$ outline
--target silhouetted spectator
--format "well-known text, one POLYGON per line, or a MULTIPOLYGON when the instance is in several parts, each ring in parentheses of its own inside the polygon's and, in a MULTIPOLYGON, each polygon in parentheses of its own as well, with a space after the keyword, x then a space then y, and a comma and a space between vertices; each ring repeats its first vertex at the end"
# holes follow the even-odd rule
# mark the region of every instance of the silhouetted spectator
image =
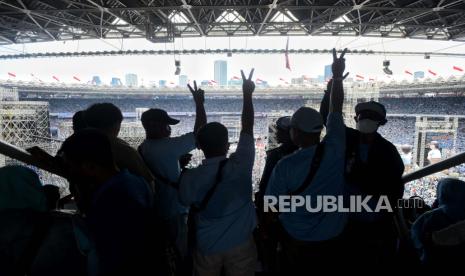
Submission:
POLYGON ((118 107, 110 103, 99 103, 93 105, 86 109, 84 115, 86 123, 88 127, 95 128, 105 133, 109 137, 115 162, 119 169, 126 169, 133 174, 144 177, 147 182, 152 186, 154 179, 150 171, 145 164, 138 152, 127 143, 118 137, 118 136, 123 118, 122 114, 118 107))
POLYGON ((259 258, 262 262, 265 271, 276 271, 276 264, 277 262, 276 257, 278 242, 278 238, 276 235, 276 230, 273 224, 268 225, 262 220, 263 206, 263 196, 265 193, 267 185, 273 170, 276 165, 281 159, 297 150, 298 148, 292 141, 290 135, 290 130, 291 116, 285 116, 279 118, 276 122, 276 140, 280 145, 277 147, 266 152, 266 163, 259 184, 259 190, 255 196, 255 203, 259 217, 259 258))
POLYGON ((188 210, 180 204, 177 191, 179 178, 181 172, 180 161, 181 158, 196 148, 195 141, 195 134, 199 128, 206 124, 207 119, 204 106, 204 91, 198 88, 194 80, 194 90, 189 84, 188 86, 193 96, 196 108, 196 119, 193 131, 178 137, 171 137, 171 125, 177 125, 179 121, 169 116, 166 111, 159 109, 150 109, 144 112, 141 117, 142 124, 146 132, 146 138, 140 146, 138 150, 157 181, 156 192, 156 201, 158 213, 162 221, 166 226, 169 235, 179 251, 183 256, 187 254, 187 218, 188 210))
POLYGON ((438 231, 442 230, 452 225, 465 220, 465 182, 455 179, 447 178, 440 181, 437 188, 438 208, 428 212, 419 217, 417 221, 413 224, 411 231, 414 244, 418 250, 423 264, 445 268, 451 265, 458 267, 463 265, 463 258, 465 245, 462 244, 459 251, 447 250, 447 248, 436 245, 433 241, 433 234, 438 231), (458 259, 459 255, 462 259, 458 259))
POLYGON ((83 129, 87 127, 87 123, 86 123, 84 115, 84 111, 80 110, 82 111, 78 111, 73 115, 72 120, 72 124, 73 132, 76 132, 83 129))
MULTIPOLYGON (((345 127, 342 115, 342 109, 344 98, 343 83, 343 75, 345 67, 344 51, 339 59, 333 49, 333 62, 332 67, 334 82, 331 93, 331 102, 326 135, 321 143, 320 137, 323 126, 323 120, 319 112, 309 107, 302 107, 295 112, 291 119, 291 136, 293 141, 300 149, 294 153, 282 159, 275 167, 269 182, 264 199, 266 205, 269 198, 292 195, 297 196, 311 196, 308 203, 315 208, 319 196, 328 196, 337 197, 343 195, 344 180, 345 127)), ((318 212, 309 212, 304 205, 291 212, 283 212, 278 217, 283 229, 281 241, 284 258, 281 274, 302 275, 302 272, 311 269, 326 269, 332 265, 338 265, 340 258, 340 244, 338 240, 345 226, 347 215, 341 212, 326 212, 322 209, 318 212)))
POLYGON ((65 163, 68 168, 70 185, 74 185, 75 198, 80 211, 85 215, 85 220, 89 229, 91 239, 95 244, 98 265, 97 267, 98 275, 148 275, 156 269, 153 265, 153 252, 154 248, 153 235, 153 199, 151 191, 143 178, 132 174, 125 169, 119 171, 114 162, 110 141, 108 137, 100 131, 92 129, 86 129, 78 132, 69 137, 63 144, 62 149, 65 163))
MULTIPOLYGON (((372 101, 357 104, 355 108, 356 129, 346 128, 345 178, 346 182, 346 194, 350 196, 372 196, 367 205, 374 211, 382 195, 388 197, 391 207, 395 208, 399 199, 402 199, 404 188, 401 177, 404 171, 404 165, 396 147, 377 132, 379 127, 386 124, 386 110, 382 104, 372 101)), ((350 264, 355 267, 384 265, 389 266, 395 253, 397 240, 397 234, 393 218, 393 214, 385 211, 379 212, 367 212, 363 209, 362 212, 351 212, 345 233, 348 249, 351 253, 346 255, 350 264)), ((329 101, 329 96, 327 92, 320 106, 320 111, 324 117, 327 112, 329 101)))
POLYGON ((254 275, 257 253, 252 233, 256 225, 255 209, 252 200, 252 186, 251 179, 255 153, 253 132, 254 116, 252 95, 256 85, 251 81, 253 70, 247 80, 242 72, 244 98, 242 118, 242 130, 236 152, 232 154, 228 160, 226 157, 229 149, 228 132, 225 126, 216 122, 207 124, 198 131, 197 138, 197 143, 200 149, 204 152, 205 158, 200 166, 194 169, 188 170, 181 176, 179 193, 181 201, 185 206, 192 206, 196 211, 193 217, 195 223, 189 231, 195 231, 194 256, 194 275, 221 275, 222 269, 226 275, 254 275))

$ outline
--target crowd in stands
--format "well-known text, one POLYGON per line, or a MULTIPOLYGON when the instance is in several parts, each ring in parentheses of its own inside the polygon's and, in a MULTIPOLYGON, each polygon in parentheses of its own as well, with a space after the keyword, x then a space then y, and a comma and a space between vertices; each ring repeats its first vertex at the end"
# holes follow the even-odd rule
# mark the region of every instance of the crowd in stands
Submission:
MULTIPOLYGON (((112 103, 121 108, 122 112, 134 112, 137 107, 162 107, 169 112, 193 112, 195 111, 191 104, 187 93, 184 97, 176 96, 168 96, 151 99, 138 99, 132 98, 126 99, 104 98, 90 98, 48 99, 50 112, 53 113, 73 113, 83 109, 92 104, 102 102, 107 102, 112 103)), ((464 97, 416 97, 406 98, 380 98, 380 103, 384 104, 390 114, 432 114, 463 115, 463 106, 465 106, 465 101, 464 97)), ((295 110, 299 107, 305 105, 308 99, 291 97, 281 98, 256 98, 256 112, 260 113, 264 113, 276 110, 295 110)), ((212 112, 237 112, 241 106, 241 98, 220 98, 206 99, 207 109, 207 113, 212 112)))
POLYGON ((140 119, 146 135, 144 140, 136 149, 118 137, 123 119, 122 109, 110 102, 97 102, 87 106, 79 106, 73 117, 73 134, 66 138, 55 157, 36 147, 28 149, 32 159, 67 179, 71 195, 61 199, 55 187, 43 186, 34 171, 21 166, 4 166, 0 171, 0 275, 82 275, 97 276, 124 275, 201 276, 302 275, 341 269, 346 272, 404 270, 409 268, 422 272, 430 268, 448 269, 461 266, 465 253, 465 182, 451 178, 439 179, 437 199, 429 206, 412 206, 402 209, 405 186, 402 177, 405 167, 410 165, 392 142, 379 131, 390 124, 385 105, 376 101, 363 102, 355 105, 355 128, 347 127, 343 118, 345 66, 345 50, 339 55, 333 50, 332 78, 322 96, 319 110, 301 105, 293 110, 293 115, 276 120, 278 148, 268 151, 265 168, 257 194, 252 190, 252 177, 259 137, 255 136, 257 106, 254 97, 253 68, 248 75, 241 71, 243 93, 241 103, 218 109, 236 107, 241 112, 239 141, 232 145, 227 126, 208 117, 209 104, 208 95, 194 82, 188 89, 192 96, 190 104, 196 116, 185 127, 185 132, 174 135, 173 128, 181 122, 168 114, 169 107, 155 105, 143 113, 140 119), (203 160, 195 167, 190 166, 191 152, 197 148, 203 152, 203 160))

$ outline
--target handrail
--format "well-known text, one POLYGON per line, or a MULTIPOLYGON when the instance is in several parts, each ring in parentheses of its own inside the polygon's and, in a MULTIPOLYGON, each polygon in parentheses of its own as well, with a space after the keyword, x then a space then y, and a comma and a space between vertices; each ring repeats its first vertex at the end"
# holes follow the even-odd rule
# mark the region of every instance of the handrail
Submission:
POLYGON ((63 172, 54 167, 49 164, 38 159, 32 155, 28 152, 18 147, 1 140, 0 141, 0 154, 4 155, 19 161, 39 168, 54 174, 64 177, 63 172))
POLYGON ((461 164, 465 163, 465 152, 464 152, 451 157, 434 164, 430 165, 429 165, 411 173, 407 174, 402 177, 403 182, 406 183, 416 180, 421 178, 450 168, 461 164))

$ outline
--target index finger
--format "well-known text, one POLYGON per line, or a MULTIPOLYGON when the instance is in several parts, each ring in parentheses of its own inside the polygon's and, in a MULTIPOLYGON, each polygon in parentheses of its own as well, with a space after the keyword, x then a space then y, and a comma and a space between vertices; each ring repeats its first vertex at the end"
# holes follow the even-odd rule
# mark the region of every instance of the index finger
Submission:
POLYGON ((241 71, 241 75, 243 80, 245 81, 246 79, 245 75, 242 69, 241 71))
POLYGON ((342 52, 342 53, 340 57, 340 59, 342 59, 346 53, 348 49, 346 47, 342 52))
POLYGON ((195 80, 194 81, 194 88, 196 92, 197 90, 197 84, 195 80))
POLYGON ((192 85, 188 84, 187 85, 191 93, 194 93, 194 91, 191 86, 192 85))
POLYGON ((336 60, 337 58, 336 50, 334 47, 332 51, 333 55, 333 60, 336 60))
POLYGON ((248 80, 251 80, 253 76, 254 70, 254 68, 252 68, 252 70, 250 72, 248 80))

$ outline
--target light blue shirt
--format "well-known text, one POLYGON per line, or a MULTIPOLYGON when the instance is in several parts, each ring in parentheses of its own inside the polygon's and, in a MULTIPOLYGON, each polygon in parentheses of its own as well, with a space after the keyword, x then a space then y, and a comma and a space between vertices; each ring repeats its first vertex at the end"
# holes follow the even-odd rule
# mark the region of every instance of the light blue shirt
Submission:
MULTIPOLYGON (((226 251, 247 241, 251 236, 256 224, 256 215, 252 199, 252 171, 255 155, 254 139, 250 134, 242 133, 241 134, 236 152, 232 154, 222 170, 222 180, 217 186, 205 209, 199 212, 196 218, 197 249, 201 254, 208 255, 226 251)), ((214 185, 220 162, 225 159, 223 157, 204 159, 202 164, 197 168, 186 171, 181 177, 179 194, 181 202, 186 206, 197 205, 204 199, 208 190, 214 185)))
MULTIPOLYGON (((154 173, 162 176, 168 179, 172 182, 178 182, 181 170, 179 163, 179 159, 182 155, 186 154, 195 149, 195 136, 192 132, 178 137, 158 139, 146 139, 140 146, 140 150, 145 161, 149 169, 154 173)), ((171 219, 181 213, 187 213, 187 209, 180 204, 176 189, 169 185, 164 183, 157 183, 156 198, 157 209, 161 217, 165 219, 171 219)))
MULTIPOLYGON (((310 185, 301 195, 304 196, 311 195, 311 206, 316 208, 316 196, 321 195, 342 196, 344 191, 345 142, 345 127, 341 113, 330 113, 327 122, 327 133, 323 141, 325 145, 323 155, 320 166, 310 185)), ((347 213, 331 212, 308 212, 304 206, 296 208, 296 212, 289 212, 280 214, 279 218, 283 226, 290 236, 298 240, 309 241, 322 241, 337 237, 342 231, 347 220, 347 213)), ((278 163, 273 172, 267 187, 266 194, 273 196, 288 195, 300 187, 308 174, 315 151, 316 145, 311 147, 299 150, 283 159, 278 163)))

